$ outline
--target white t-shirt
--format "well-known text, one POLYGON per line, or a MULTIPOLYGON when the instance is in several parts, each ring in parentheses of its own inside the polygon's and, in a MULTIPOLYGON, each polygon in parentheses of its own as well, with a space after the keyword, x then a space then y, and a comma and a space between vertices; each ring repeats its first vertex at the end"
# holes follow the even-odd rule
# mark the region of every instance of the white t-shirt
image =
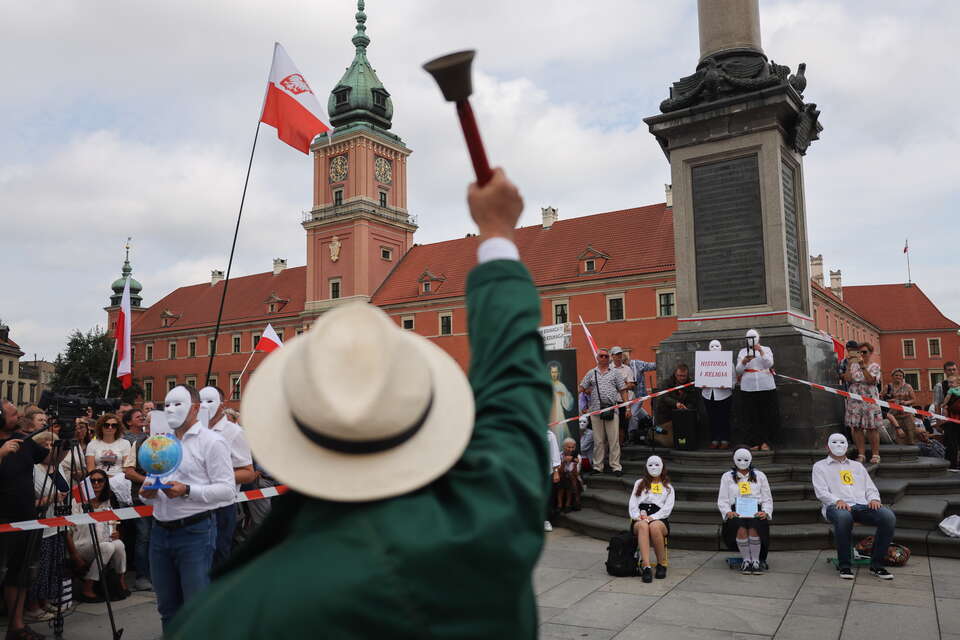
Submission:
POLYGON ((93 440, 88 444, 85 455, 94 457, 95 468, 103 470, 108 476, 112 477, 123 473, 123 467, 135 467, 131 442, 121 438, 109 443, 99 440, 93 440))

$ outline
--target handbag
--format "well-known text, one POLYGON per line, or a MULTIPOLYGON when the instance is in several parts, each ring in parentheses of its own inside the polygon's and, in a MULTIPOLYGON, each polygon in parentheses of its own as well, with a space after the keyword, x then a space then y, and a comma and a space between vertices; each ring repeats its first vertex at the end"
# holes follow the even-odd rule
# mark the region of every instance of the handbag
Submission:
MULTIPOLYGON (((612 408, 606 410, 599 414, 600 419, 605 422, 613 420, 616 412, 612 408)), ((596 369, 594 369, 595 385, 599 401, 602 409, 605 409, 611 405, 605 405, 605 404, 600 393, 599 383, 596 369)))
MULTIPOLYGON (((891 543, 888 548, 884 558, 884 564, 887 566, 904 566, 910 558, 911 552, 909 548, 904 545, 896 543, 891 543)), ((855 545, 855 550, 864 555, 871 555, 874 542, 874 536, 868 536, 855 545)))

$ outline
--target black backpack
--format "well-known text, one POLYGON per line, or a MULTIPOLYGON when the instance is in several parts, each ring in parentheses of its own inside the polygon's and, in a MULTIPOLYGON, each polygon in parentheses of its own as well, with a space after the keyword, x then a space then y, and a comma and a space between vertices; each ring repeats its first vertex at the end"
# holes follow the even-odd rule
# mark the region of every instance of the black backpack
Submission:
POLYGON ((610 540, 607 548, 608 552, 608 558, 606 562, 606 568, 609 575, 620 577, 629 577, 639 575, 636 556, 637 544, 637 539, 631 532, 625 531, 614 535, 610 540))

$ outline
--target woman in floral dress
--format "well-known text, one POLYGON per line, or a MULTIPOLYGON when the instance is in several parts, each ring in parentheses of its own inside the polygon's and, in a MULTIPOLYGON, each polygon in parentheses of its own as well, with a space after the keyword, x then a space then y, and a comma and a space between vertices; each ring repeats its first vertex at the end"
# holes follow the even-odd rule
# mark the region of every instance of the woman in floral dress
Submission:
MULTIPOLYGON (((851 430, 854 442, 858 452, 858 462, 865 462, 865 432, 869 438, 872 456, 869 463, 875 464, 880 462, 879 447, 879 430, 883 423, 882 413, 879 405, 848 398, 845 403, 845 423, 851 430)), ((859 358, 854 357, 849 360, 847 370, 842 377, 848 384, 848 391, 866 398, 880 399, 877 385, 880 380, 881 372, 879 364, 870 361, 875 348, 869 343, 864 342, 859 345, 859 358)))

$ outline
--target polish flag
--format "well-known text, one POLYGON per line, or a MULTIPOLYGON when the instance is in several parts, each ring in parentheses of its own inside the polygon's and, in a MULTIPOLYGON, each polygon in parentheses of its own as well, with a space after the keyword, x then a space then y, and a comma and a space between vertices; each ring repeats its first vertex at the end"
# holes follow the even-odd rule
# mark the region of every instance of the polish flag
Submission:
POLYGON ((298 71, 280 43, 275 43, 275 47, 266 96, 260 121, 277 129, 279 139, 308 155, 310 143, 316 135, 329 130, 328 119, 316 96, 304 78, 298 71))
POLYGON ((268 324, 259 340, 255 348, 256 351, 271 352, 280 347, 283 346, 281 340, 273 328, 271 324, 268 324))
POLYGON ((132 384, 131 324, 132 320, 130 308, 130 277, 126 278, 121 300, 121 304, 115 328, 116 349, 118 358, 117 375, 123 389, 129 388, 132 384))
POLYGON ((584 322, 581 316, 578 315, 580 322, 592 351, 595 360, 597 359, 598 347, 592 335, 587 327, 584 322))
POLYGON ((908 240, 909 239, 905 240, 905 245, 903 251, 904 254, 908 253, 908 240))

